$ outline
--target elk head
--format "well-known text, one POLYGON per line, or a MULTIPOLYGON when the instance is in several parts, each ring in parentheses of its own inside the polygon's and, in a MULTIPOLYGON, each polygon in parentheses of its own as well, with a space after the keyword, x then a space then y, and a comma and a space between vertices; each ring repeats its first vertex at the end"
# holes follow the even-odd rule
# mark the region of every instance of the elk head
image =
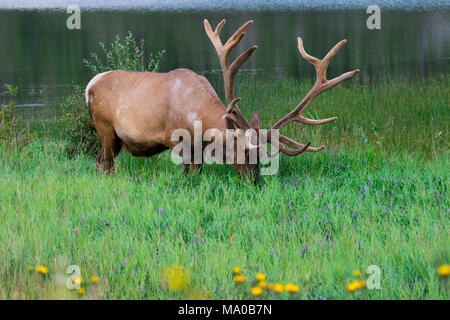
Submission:
MULTIPOLYGON (((343 39, 331 49, 325 57, 321 60, 308 54, 304 48, 302 39, 298 37, 298 49, 303 58, 312 64, 316 70, 316 81, 313 87, 295 108, 272 126, 265 136, 267 142, 277 147, 275 153, 269 153, 255 136, 247 140, 251 143, 246 144, 245 157, 245 164, 239 164, 235 161, 234 166, 239 175, 243 177, 250 175, 255 183, 259 172, 259 164, 260 155, 271 158, 275 156, 280 152, 289 156, 296 156, 306 151, 311 152, 317 152, 325 148, 325 146, 315 147, 310 146, 311 142, 303 144, 281 134, 274 135, 272 130, 280 130, 290 122, 298 122, 311 125, 318 125, 337 120, 337 117, 317 120, 305 118, 303 112, 313 100, 322 92, 335 86, 344 80, 357 74, 359 69, 348 72, 330 80, 326 76, 328 66, 332 58, 347 41, 343 39), (258 148, 256 164, 249 161, 249 154, 252 148, 258 148), (250 142, 257 140, 257 145, 250 142)), ((252 24, 253 20, 246 22, 223 44, 220 38, 220 33, 225 23, 224 18, 213 31, 207 19, 204 22, 205 31, 215 48, 219 59, 223 75, 226 98, 228 105, 226 110, 228 114, 225 118, 227 129, 242 130, 246 131, 251 128, 257 137, 261 128, 261 122, 259 114, 255 111, 249 124, 236 103, 242 99, 234 97, 234 86, 236 74, 240 67, 250 56, 257 47, 256 45, 249 48, 242 53, 230 64, 229 59, 230 52, 241 40, 245 33, 244 31, 252 24)))

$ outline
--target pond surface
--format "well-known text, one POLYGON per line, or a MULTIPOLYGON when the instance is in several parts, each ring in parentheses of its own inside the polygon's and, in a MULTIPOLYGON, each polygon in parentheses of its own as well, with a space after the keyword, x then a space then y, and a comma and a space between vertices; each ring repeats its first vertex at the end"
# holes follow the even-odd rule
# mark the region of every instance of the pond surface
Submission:
MULTIPOLYGON (((329 69, 330 77, 355 68, 361 68, 360 81, 383 81, 387 79, 418 79, 426 77, 448 76, 450 69, 450 10, 448 1, 439 7, 430 6, 420 11, 415 7, 381 11, 381 30, 368 30, 366 26, 366 9, 352 6, 345 10, 320 10, 298 7, 291 10, 268 11, 263 8, 248 8, 244 11, 232 11, 225 7, 217 10, 177 10, 157 11, 144 9, 122 10, 81 10, 81 30, 68 30, 66 24, 67 14, 62 10, 0 10, 0 79, 0 84, 9 83, 19 86, 18 105, 37 112, 43 108, 57 107, 74 84, 85 86, 93 75, 83 64, 83 58, 88 58, 91 51, 99 51, 98 42, 110 43, 118 33, 123 39, 129 30, 139 39, 144 38, 146 52, 166 51, 161 66, 161 71, 168 71, 180 67, 188 68, 206 76, 215 84, 221 76, 216 54, 203 29, 203 19, 208 18, 214 27, 223 17, 228 20, 222 32, 223 39, 247 20, 252 19, 256 22, 249 28, 242 42, 235 50, 235 54, 254 44, 258 44, 258 49, 243 67, 242 72, 249 76, 263 76, 272 77, 291 76, 301 80, 314 76, 314 68, 302 59, 296 47, 296 37, 301 36, 309 53, 321 58, 337 42, 345 38, 349 41, 335 57, 329 69)), ((5 0, 3 8, 18 8, 21 2, 5 0)), ((0 103, 6 102, 8 98, 2 84, 0 91, 0 103)), ((51 6, 56 1, 45 1, 51 6)), ((280 3, 293 3, 285 0, 280 3)))

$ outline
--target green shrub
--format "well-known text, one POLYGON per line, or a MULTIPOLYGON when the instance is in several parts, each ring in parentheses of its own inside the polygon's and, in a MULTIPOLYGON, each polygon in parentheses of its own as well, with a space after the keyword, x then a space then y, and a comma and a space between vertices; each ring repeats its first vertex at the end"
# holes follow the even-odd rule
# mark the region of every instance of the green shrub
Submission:
MULTIPOLYGON (((149 55, 149 59, 145 60, 143 38, 138 45, 130 31, 122 43, 119 36, 116 36, 109 49, 101 42, 99 43, 101 54, 91 52, 90 56, 91 60, 84 59, 84 65, 88 68, 95 74, 118 69, 134 71, 158 71, 161 59, 164 53, 164 51, 149 55)), ((79 153, 85 154, 89 156, 95 156, 100 149, 100 143, 86 105, 84 89, 75 85, 70 95, 64 98, 61 105, 64 111, 64 135, 67 140, 66 153, 71 157, 79 153)))
POLYGON ((159 69, 160 61, 165 51, 161 51, 156 54, 150 54, 147 64, 145 63, 144 50, 144 41, 142 38, 138 46, 132 33, 130 31, 121 44, 121 38, 117 35, 115 39, 111 44, 111 48, 109 51, 103 42, 99 42, 99 44, 103 58, 100 58, 97 53, 91 52, 90 54, 92 61, 84 59, 84 64, 95 74, 101 73, 107 71, 120 69, 140 72, 141 71, 153 71, 157 72, 159 69))
POLYGON ((4 147, 16 147, 21 148, 30 142, 32 136, 28 126, 21 126, 22 120, 16 113, 15 97, 18 91, 18 87, 10 86, 12 85, 5 84, 5 86, 11 95, 11 99, 8 105, 0 105, 0 144, 4 147))
POLYGON ((66 151, 69 157, 72 157, 79 153, 83 153, 89 156, 95 156, 101 148, 100 142, 97 136, 95 128, 89 114, 85 99, 84 90, 79 86, 74 86, 72 93, 67 96, 63 99, 62 106, 64 109, 64 132, 67 140, 66 151))

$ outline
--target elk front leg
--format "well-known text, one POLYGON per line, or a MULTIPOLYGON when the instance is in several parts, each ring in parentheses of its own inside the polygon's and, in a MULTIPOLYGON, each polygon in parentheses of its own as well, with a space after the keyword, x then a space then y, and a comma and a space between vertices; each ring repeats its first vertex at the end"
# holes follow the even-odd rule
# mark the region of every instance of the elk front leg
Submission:
MULTIPOLYGON (((187 162, 191 159, 189 164, 184 162, 183 163, 183 175, 185 175, 185 176, 189 174, 189 170, 190 168, 192 172, 197 171, 200 175, 202 171, 203 158, 203 156, 200 164, 195 164, 193 160, 192 160, 194 156, 194 150, 192 149, 191 151, 190 158, 187 159, 187 162)), ((178 155, 184 159, 183 156, 183 149, 179 151, 178 155)))
POLYGON ((190 167, 192 172, 197 171, 200 175, 202 172, 202 164, 196 164, 193 163, 189 164, 183 164, 184 168, 183 173, 183 175, 187 175, 189 172, 189 168, 190 170, 190 167))
POLYGON ((102 147, 99 152, 96 158, 96 167, 99 171, 100 170, 104 167, 104 151, 103 147, 102 147))

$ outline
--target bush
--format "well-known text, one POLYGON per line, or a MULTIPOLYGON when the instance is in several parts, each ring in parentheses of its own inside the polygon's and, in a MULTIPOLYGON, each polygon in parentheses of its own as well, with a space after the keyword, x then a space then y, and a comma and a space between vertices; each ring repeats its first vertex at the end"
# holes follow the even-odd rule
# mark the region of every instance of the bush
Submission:
POLYGON ((28 126, 20 127, 22 120, 16 113, 15 97, 18 91, 18 87, 10 86, 12 85, 5 84, 5 86, 11 95, 11 99, 8 105, 0 105, 0 144, 4 147, 11 147, 15 146, 21 148, 30 142, 32 136, 28 126))
MULTIPOLYGON (((155 55, 151 53, 146 63, 144 52, 144 40, 142 39, 138 45, 132 33, 130 31, 122 43, 119 36, 116 36, 109 49, 101 42, 99 44, 101 51, 101 55, 92 52, 90 55, 91 61, 84 59, 84 65, 91 70, 94 75, 103 72, 120 69, 134 71, 150 71, 157 72, 163 55, 164 51, 159 52, 155 55)), ((85 154, 89 156, 95 156, 100 149, 100 143, 98 138, 86 104, 84 90, 78 86, 74 86, 72 93, 63 99, 61 106, 65 112, 64 121, 64 133, 67 139, 66 153, 71 157, 79 153, 85 154)))
POLYGON ((72 157, 79 153, 83 153, 89 156, 95 156, 101 148, 100 142, 97 136, 95 128, 89 114, 85 99, 84 90, 79 86, 74 86, 72 93, 63 99, 62 106, 65 112, 64 119, 64 131, 68 143, 65 150, 69 157, 72 157))
POLYGON ((144 41, 142 38, 138 47, 137 43, 133 35, 130 31, 122 44, 118 35, 117 35, 115 40, 111 43, 111 48, 109 51, 103 42, 99 42, 103 59, 99 57, 96 53, 92 52, 90 54, 92 61, 84 59, 84 64, 95 74, 101 73, 107 71, 120 69, 140 72, 141 71, 159 71, 160 60, 165 52, 164 50, 157 53, 156 55, 150 54, 147 64, 145 64, 144 51, 144 41))

